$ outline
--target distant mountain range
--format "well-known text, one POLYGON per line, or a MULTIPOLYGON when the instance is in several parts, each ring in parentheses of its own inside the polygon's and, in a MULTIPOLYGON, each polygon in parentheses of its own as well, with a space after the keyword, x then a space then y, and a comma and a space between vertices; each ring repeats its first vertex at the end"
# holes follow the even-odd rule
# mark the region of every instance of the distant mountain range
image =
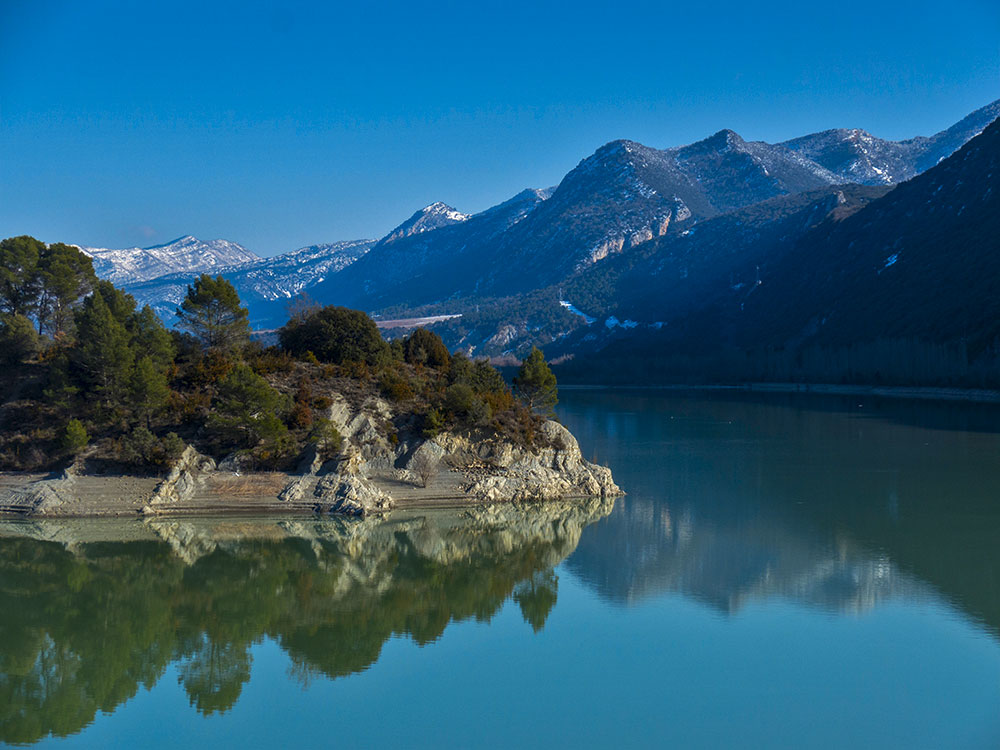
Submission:
POLYGON ((245 304, 254 312, 263 303, 279 300, 288 301, 354 262, 370 249, 374 240, 359 240, 313 245, 268 258, 261 258, 235 243, 224 240, 203 241, 191 236, 186 236, 168 243, 148 248, 133 248, 118 250, 81 247, 82 251, 91 256, 98 276, 110 280, 133 295, 141 305, 148 305, 166 321, 173 323, 176 308, 185 295, 187 287, 200 273, 222 274, 233 283, 245 304))
MULTIPOLYGON (((982 132, 1000 113, 998 100, 934 136, 887 142, 860 130, 829 130, 774 144, 747 141, 728 129, 696 143, 662 150, 623 140, 610 142, 582 161, 552 190, 527 190, 484 212, 468 216, 440 202, 423 208, 378 241, 364 240, 314 246, 264 260, 233 243, 185 238, 155 248, 114 251, 88 248, 99 274, 117 282, 168 319, 190 280, 200 272, 222 273, 236 284, 258 327, 271 328, 284 322, 288 301, 303 292, 318 303, 352 306, 386 318, 461 314, 436 326, 449 345, 477 354, 516 354, 537 343, 555 355, 593 352, 626 339, 680 342, 682 329, 708 343, 708 316, 716 316, 729 344, 775 346, 812 337, 788 309, 772 327, 773 337, 748 339, 734 320, 755 320, 764 325, 778 279, 787 284, 790 299, 801 275, 831 273, 857 248, 896 243, 912 216, 935 215, 933 225, 961 235, 972 208, 951 205, 945 188, 899 214, 894 206, 911 188, 886 191, 929 170, 943 170, 949 155, 982 132), (836 239, 860 222, 867 228, 852 235, 850 253, 836 239), (955 222, 946 222, 947 206, 955 211, 955 222), (892 223, 867 217, 892 216, 892 223)), ((799 310, 812 310, 808 325, 831 336, 836 326, 817 304, 819 297, 802 298, 799 310)), ((965 190, 988 190, 998 173, 969 175, 965 190)), ((939 236, 920 220, 921 232, 939 236)), ((890 266, 914 254, 910 249, 890 266)), ((833 322, 849 317, 838 311, 833 322)))
POLYGON ((236 243, 220 239, 205 242, 188 235, 165 244, 142 248, 111 249, 80 246, 81 250, 92 258, 95 271, 99 276, 121 286, 146 281, 174 273, 193 273, 212 272, 260 260, 257 256, 236 243))

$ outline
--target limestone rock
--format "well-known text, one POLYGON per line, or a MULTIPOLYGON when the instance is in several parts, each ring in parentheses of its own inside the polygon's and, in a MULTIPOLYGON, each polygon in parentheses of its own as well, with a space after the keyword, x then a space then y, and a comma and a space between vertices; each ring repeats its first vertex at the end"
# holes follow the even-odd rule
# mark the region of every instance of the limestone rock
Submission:
POLYGON ((199 482, 203 480, 206 474, 216 470, 216 465, 214 460, 199 453, 194 447, 189 445, 185 449, 165 480, 157 487, 150 501, 150 506, 165 503, 174 503, 189 498, 193 493, 199 482))
POLYGON ((325 478, 318 483, 314 494, 322 504, 329 504, 330 512, 361 517, 374 513, 388 511, 393 507, 392 498, 370 481, 358 475, 338 474, 325 478))

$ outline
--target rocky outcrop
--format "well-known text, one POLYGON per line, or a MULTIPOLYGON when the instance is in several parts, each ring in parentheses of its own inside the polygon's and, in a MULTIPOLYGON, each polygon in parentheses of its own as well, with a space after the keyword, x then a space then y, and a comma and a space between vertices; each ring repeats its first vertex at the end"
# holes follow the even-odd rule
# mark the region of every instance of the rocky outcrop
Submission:
POLYGON ((532 445, 521 444, 490 429, 444 432, 428 439, 410 426, 412 420, 397 418, 388 402, 372 396, 358 404, 336 394, 326 416, 343 438, 339 454, 331 458, 313 446, 302 457, 296 472, 254 472, 236 453, 218 463, 188 445, 166 478, 68 472, 57 478, 1 476, 0 511, 28 516, 118 516, 125 515, 170 516, 217 513, 321 512, 355 517, 380 516, 394 508, 536 501, 588 497, 611 498, 621 494, 608 469, 585 461, 575 437, 556 421, 541 422, 532 445))
POLYGON ((189 445, 185 449, 165 480, 159 485, 150 501, 150 505, 155 505, 163 503, 174 503, 188 499, 193 495, 200 482, 204 480, 208 473, 216 469, 215 461, 209 457, 203 455, 189 445))
POLYGON ((373 513, 388 511, 393 507, 392 498, 369 480, 356 474, 335 474, 321 480, 316 486, 315 497, 332 513, 354 516, 365 516, 373 513))
POLYGON ((482 502, 553 500, 559 498, 589 496, 612 497, 622 494, 620 488, 614 483, 610 470, 586 461, 582 456, 576 438, 564 427, 555 421, 547 421, 540 427, 541 441, 546 447, 535 449, 518 446, 507 440, 479 435, 443 434, 432 441, 441 449, 440 460, 466 472, 472 480, 465 491, 471 499, 482 502))

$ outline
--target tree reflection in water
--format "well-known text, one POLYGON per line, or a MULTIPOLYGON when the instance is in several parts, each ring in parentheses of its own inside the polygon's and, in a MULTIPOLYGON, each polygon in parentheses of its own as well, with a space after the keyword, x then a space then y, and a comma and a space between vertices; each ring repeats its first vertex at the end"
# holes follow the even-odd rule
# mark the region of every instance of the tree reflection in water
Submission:
POLYGON ((214 522, 163 520, 115 524, 85 522, 7 523, 0 539, 0 742, 30 743, 50 735, 65 736, 88 726, 98 711, 110 712, 144 688, 151 688, 173 662, 192 705, 204 715, 231 709, 251 675, 250 647, 266 638, 275 640, 292 660, 292 673, 306 681, 316 674, 337 678, 369 668, 390 636, 406 635, 422 646, 439 638, 451 621, 489 621, 509 598, 517 602, 526 621, 537 633, 555 604, 558 581, 553 568, 575 549, 583 527, 611 511, 613 502, 595 499, 530 507, 505 506, 360 521, 319 520, 214 522))

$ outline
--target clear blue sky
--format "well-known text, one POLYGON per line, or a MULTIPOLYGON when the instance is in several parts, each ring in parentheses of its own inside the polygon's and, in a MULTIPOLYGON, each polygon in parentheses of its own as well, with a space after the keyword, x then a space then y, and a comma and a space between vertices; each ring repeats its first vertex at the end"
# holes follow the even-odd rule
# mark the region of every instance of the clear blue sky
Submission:
POLYGON ((775 141, 831 127, 862 127, 889 139, 934 133, 1000 96, 1000 4, 997 0, 746 3, 612 2, 323 3, 292 10, 289 2, 143 2, 0 0, 0 236, 29 233, 42 239, 112 247, 156 244, 183 234, 232 239, 265 256, 319 242, 381 235, 418 208, 437 199, 473 213, 529 187, 548 187, 604 142, 624 136, 659 148, 691 142, 728 126, 748 138, 775 141))

